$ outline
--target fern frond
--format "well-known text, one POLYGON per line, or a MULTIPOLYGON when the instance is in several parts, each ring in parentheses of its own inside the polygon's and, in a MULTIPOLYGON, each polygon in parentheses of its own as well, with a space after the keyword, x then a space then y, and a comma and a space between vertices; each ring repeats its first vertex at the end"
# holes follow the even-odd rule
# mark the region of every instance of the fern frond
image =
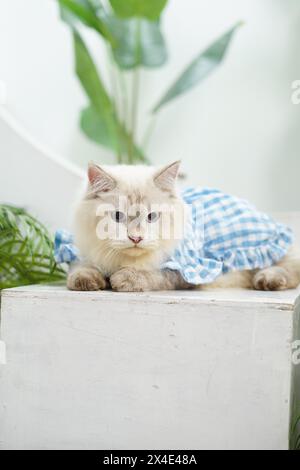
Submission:
POLYGON ((57 281, 65 278, 65 272, 61 267, 57 266, 54 257, 54 243, 47 229, 36 219, 29 214, 24 209, 8 205, 0 205, 0 289, 38 283, 57 281))

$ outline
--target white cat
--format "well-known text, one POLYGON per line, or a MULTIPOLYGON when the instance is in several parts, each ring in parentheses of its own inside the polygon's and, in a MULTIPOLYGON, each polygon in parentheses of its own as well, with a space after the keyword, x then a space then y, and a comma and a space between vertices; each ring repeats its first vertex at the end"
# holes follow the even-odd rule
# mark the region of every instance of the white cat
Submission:
MULTIPOLYGON (((186 281, 178 270, 162 269, 164 262, 171 256, 183 237, 186 223, 186 207, 177 190, 176 181, 179 168, 179 161, 162 168, 139 166, 99 166, 91 164, 88 171, 88 188, 76 211, 75 220, 75 242, 80 251, 81 261, 71 268, 67 283, 69 290, 98 290, 111 287, 113 290, 126 292, 139 291, 185 289, 193 287, 205 288, 207 285, 195 286, 186 281)), ((252 288, 264 290, 280 290, 296 287, 300 281, 300 260, 290 255, 283 258, 276 265, 258 270, 235 271, 220 276, 207 287, 233 287, 252 288)))

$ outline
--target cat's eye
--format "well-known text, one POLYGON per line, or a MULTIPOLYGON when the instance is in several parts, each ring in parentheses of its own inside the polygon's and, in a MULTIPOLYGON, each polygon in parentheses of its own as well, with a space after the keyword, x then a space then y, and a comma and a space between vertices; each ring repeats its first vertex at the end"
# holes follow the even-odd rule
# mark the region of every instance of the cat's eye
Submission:
POLYGON ((124 223, 126 220, 126 216, 123 212, 119 211, 114 211, 116 212, 112 212, 111 215, 112 219, 117 223, 124 223))
POLYGON ((156 222, 159 218, 160 214, 157 212, 152 212, 150 213, 149 213, 147 217, 147 221, 150 223, 156 222))

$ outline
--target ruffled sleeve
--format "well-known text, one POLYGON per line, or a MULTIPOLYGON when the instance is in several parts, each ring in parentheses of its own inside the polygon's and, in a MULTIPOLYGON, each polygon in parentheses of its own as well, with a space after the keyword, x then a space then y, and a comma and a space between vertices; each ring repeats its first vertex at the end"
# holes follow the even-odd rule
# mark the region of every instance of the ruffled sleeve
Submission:
POLYGON ((79 258, 79 251, 75 245, 74 246, 73 238, 72 234, 65 230, 57 230, 55 234, 54 247, 54 254, 55 260, 57 264, 61 264, 65 263, 69 264, 78 260, 79 258))

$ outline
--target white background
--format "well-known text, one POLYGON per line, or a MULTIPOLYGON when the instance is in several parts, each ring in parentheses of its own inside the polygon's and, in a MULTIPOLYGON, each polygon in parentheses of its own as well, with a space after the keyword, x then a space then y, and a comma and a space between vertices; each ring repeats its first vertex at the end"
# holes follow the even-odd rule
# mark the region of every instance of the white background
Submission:
MULTIPOLYGON (((165 108, 160 115, 149 151, 152 161, 158 164, 181 158, 188 177, 187 183, 214 186, 250 199, 264 210, 299 210, 300 144, 300 106, 291 104, 291 83, 300 77, 300 1, 295 0, 171 0, 164 16, 164 26, 170 53, 170 62, 162 69, 143 73, 142 111, 139 121, 140 134, 145 128, 147 111, 160 96, 166 87, 192 58, 212 40, 241 19, 247 23, 236 35, 225 64, 197 89, 165 108)), ((81 165, 92 159, 105 162, 113 161, 108 152, 88 141, 78 129, 78 114, 86 99, 73 73, 73 58, 71 38, 68 28, 59 20, 56 0, 0 0, 0 79, 6 83, 8 91, 8 108, 32 135, 54 152, 81 165)), ((104 51, 94 33, 89 33, 88 38, 101 69, 107 64, 104 51)), ((9 184, 2 176, 1 185, 9 184)))

